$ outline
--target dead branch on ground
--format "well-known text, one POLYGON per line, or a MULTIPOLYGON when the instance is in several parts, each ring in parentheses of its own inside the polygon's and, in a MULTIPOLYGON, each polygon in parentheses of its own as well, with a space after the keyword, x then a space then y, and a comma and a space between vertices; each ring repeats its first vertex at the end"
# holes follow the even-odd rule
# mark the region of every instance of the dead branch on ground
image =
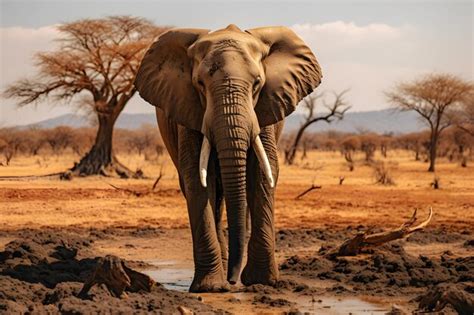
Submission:
POLYGON ((364 249, 370 247, 375 247, 391 241, 404 238, 417 231, 421 230, 428 225, 431 220, 433 213, 432 208, 430 207, 428 219, 415 226, 414 225, 417 220, 417 210, 416 208, 411 218, 396 229, 384 232, 369 234, 372 228, 365 232, 359 233, 354 237, 346 241, 340 246, 335 255, 336 256, 354 256, 360 253, 364 249))
POLYGON ((313 184, 307 189, 301 193, 297 196, 296 195, 295 200, 297 200, 301 198, 305 195, 313 190, 317 189, 321 189, 322 187, 323 186, 315 185, 313 181, 313 184))
POLYGON ((340 176, 339 179, 339 185, 342 185, 345 179, 345 177, 344 176, 340 176))
POLYGON ((152 190, 153 192, 162 178, 164 174, 163 171, 163 165, 161 165, 160 172, 159 176, 157 178, 154 183, 152 187, 152 190))
POLYGON ((463 289, 451 284, 440 284, 430 289, 424 294, 415 299, 419 302, 418 309, 423 312, 440 312, 449 304, 455 309, 458 314, 465 315, 474 314, 474 298, 468 294, 463 289))
POLYGON ((160 169, 160 173, 156 180, 151 188, 152 189, 140 190, 134 190, 126 188, 119 187, 107 182, 106 183, 110 186, 119 191, 120 191, 133 195, 137 197, 141 197, 154 193, 157 186, 162 178, 164 174, 163 168, 163 164, 160 169))

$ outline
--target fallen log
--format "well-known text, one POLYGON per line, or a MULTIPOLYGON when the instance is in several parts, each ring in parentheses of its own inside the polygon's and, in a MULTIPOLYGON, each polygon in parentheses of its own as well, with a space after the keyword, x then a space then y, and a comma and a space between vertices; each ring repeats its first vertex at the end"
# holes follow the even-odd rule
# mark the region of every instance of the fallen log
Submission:
POLYGON ((470 295, 464 290, 452 284, 440 284, 430 289, 424 294, 415 299, 419 301, 418 310, 424 312, 441 312, 447 305, 451 305, 459 315, 470 315, 474 314, 474 297, 470 295))
POLYGON ((150 292, 155 282, 148 276, 132 269, 126 266, 126 263, 118 257, 112 255, 108 255, 97 259, 97 266, 89 278, 85 283, 79 294, 79 297, 86 297, 90 289, 96 284, 104 284, 110 293, 115 297, 125 297, 126 295, 125 291, 134 292, 145 291, 150 292))
POLYGON ((370 247, 375 247, 394 240, 405 238, 412 233, 424 229, 431 220, 433 213, 431 206, 430 209, 428 218, 418 225, 414 226, 417 220, 417 211, 416 208, 411 218, 406 222, 402 224, 399 228, 392 230, 378 233, 370 234, 371 228, 367 231, 358 234, 352 238, 345 241, 332 255, 339 256, 354 256, 360 253, 364 249, 370 247))

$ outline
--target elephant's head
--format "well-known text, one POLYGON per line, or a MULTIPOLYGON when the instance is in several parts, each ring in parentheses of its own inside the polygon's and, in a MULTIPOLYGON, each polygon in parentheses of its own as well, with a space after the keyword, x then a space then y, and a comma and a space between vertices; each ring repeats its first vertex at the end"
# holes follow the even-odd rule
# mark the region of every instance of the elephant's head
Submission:
POLYGON ((246 201, 246 164, 248 148, 253 147, 270 186, 274 185, 270 165, 259 137, 261 127, 277 123, 293 112, 299 101, 319 85, 322 77, 319 65, 311 51, 290 29, 283 27, 267 27, 243 31, 230 24, 227 28, 213 32, 202 29, 176 29, 163 34, 151 47, 144 58, 137 75, 135 84, 141 96, 148 102, 164 111, 168 118, 188 128, 202 132, 204 138, 201 151, 200 170, 202 186, 206 186, 207 163, 212 145, 217 150, 228 216, 229 232, 229 259, 228 278, 231 283, 236 281, 239 275, 244 246, 246 201))

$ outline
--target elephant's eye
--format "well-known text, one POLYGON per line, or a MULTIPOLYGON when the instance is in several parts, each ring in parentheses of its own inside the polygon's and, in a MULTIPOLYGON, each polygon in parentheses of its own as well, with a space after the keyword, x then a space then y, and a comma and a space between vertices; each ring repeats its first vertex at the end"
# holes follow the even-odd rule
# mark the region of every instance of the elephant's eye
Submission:
POLYGON ((202 80, 198 80, 198 84, 201 90, 204 91, 204 84, 202 80))
POLYGON ((253 85, 253 92, 256 92, 258 89, 260 85, 261 81, 260 77, 257 77, 253 85))

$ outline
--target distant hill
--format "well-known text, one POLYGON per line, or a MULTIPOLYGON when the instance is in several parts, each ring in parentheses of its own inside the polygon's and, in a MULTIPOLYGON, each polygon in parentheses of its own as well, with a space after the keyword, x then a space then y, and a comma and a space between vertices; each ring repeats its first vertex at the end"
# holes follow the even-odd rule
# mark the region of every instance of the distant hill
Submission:
MULTIPOLYGON (((312 132, 333 130, 343 132, 348 132, 369 131, 384 134, 392 133, 397 134, 413 132, 419 131, 425 128, 422 123, 418 120, 418 115, 413 112, 398 112, 388 109, 384 110, 359 112, 348 112, 343 120, 339 121, 335 121, 330 124, 323 121, 314 124, 307 129, 312 132)), ((293 131, 298 129, 304 119, 303 115, 295 113, 286 118, 285 128, 285 132, 293 131)))
MULTIPOLYGON (((414 132, 424 129, 423 125, 418 121, 416 113, 408 112, 394 112, 391 110, 380 110, 378 111, 354 112, 347 113, 345 118, 341 121, 336 121, 330 124, 323 122, 319 122, 309 127, 309 131, 325 131, 332 130, 346 132, 370 131, 382 134, 387 133, 394 133, 396 134, 414 132)), ((71 114, 67 114, 58 117, 42 121, 35 124, 19 127, 24 128, 32 127, 41 128, 53 128, 62 125, 67 125, 73 127, 81 127, 90 126, 90 120, 83 116, 71 114)), ((118 119, 115 127, 126 129, 137 129, 146 124, 156 126, 156 118, 154 113, 140 114, 134 114, 122 113, 118 119)), ((301 123, 304 119, 302 114, 298 113, 294 113, 286 119, 285 126, 285 132, 290 132, 298 129, 301 123)))
POLYGON ((41 121, 37 123, 27 125, 17 126, 23 128, 38 128, 42 129, 53 128, 59 126, 69 126, 75 128, 83 127, 90 125, 90 120, 86 117, 81 115, 71 114, 66 114, 57 117, 41 121))
MULTIPOLYGON (((38 128, 42 129, 53 128, 59 126, 68 126, 76 128, 83 127, 87 127, 91 126, 93 121, 87 117, 82 115, 72 114, 66 114, 60 116, 42 121, 37 123, 27 125, 17 126, 23 128, 38 128)), ((156 117, 154 113, 138 114, 134 114, 122 113, 119 117, 116 123, 116 128, 129 129, 137 129, 146 124, 150 124, 157 127, 156 117)))

